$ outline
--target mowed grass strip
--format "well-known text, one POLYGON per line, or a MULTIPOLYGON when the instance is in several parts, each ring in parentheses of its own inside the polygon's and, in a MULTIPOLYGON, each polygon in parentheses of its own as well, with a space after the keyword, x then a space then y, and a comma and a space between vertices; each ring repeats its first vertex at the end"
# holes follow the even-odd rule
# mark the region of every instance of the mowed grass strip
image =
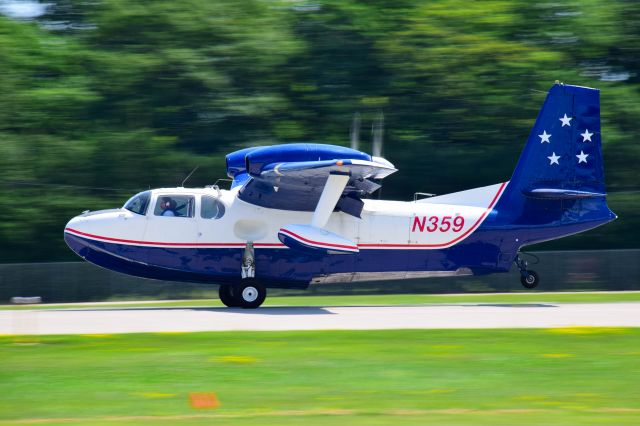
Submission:
POLYGON ((224 424, 237 425, 272 424, 412 424, 630 424, 640 424, 640 328, 571 328, 520 330, 403 330, 375 331, 248 332, 21 337, 0 337, 0 424, 224 424), (221 406, 213 411, 190 408, 189 393, 214 393, 221 406))
MULTIPOLYGON (((534 292, 520 293, 478 294, 394 294, 360 295, 330 295, 316 296, 312 295, 268 297, 263 306, 370 306, 403 305, 445 304, 460 303, 501 303, 512 304, 535 303, 600 303, 623 302, 640 302, 640 291, 628 292, 576 292, 538 293, 534 292)), ((222 303, 216 298, 211 299, 151 301, 102 303, 66 304, 18 305, 0 305, 0 309, 72 309, 158 307, 172 308, 209 307, 223 307, 222 303)))

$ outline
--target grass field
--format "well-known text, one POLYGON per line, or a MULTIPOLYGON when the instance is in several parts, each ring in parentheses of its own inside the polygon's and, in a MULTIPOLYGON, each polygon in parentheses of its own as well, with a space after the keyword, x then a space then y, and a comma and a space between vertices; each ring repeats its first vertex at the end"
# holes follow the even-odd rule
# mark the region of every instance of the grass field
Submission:
POLYGON ((640 328, 578 328, 519 330, 433 330, 199 333, 23 337, 0 337, 0 424, 76 424, 257 425, 321 424, 378 425, 384 424, 511 425, 640 424, 640 328), (191 409, 188 400, 189 392, 214 392, 222 405, 216 409, 191 409))
MULTIPOLYGON (((395 294, 371 295, 298 296, 268 297, 263 306, 344 306, 373 305, 409 305, 449 303, 531 303, 537 302, 552 303, 590 303, 613 302, 640 302, 640 292, 576 292, 534 293, 462 294, 457 295, 443 294, 395 294)), ((122 308, 139 306, 150 307, 208 307, 223 306, 218 299, 201 299, 199 300, 161 301, 151 301, 116 303, 83 304, 82 306, 88 308, 104 307, 102 308, 118 307, 122 308)), ((0 305, 0 309, 59 309, 69 305, 75 309, 78 305, 66 304, 45 304, 22 306, 0 305)))

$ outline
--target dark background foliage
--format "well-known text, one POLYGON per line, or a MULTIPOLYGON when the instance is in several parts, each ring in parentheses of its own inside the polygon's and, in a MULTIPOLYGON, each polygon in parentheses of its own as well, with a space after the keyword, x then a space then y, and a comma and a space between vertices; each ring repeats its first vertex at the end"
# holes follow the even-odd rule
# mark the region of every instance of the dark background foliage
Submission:
POLYGON ((0 17, 0 261, 6 262, 74 259, 61 240, 65 221, 82 211, 122 205, 131 194, 149 187, 175 186, 197 165, 201 166, 188 183, 200 187, 224 176, 224 154, 251 145, 309 141, 348 145, 350 122, 355 111, 363 115, 362 150, 369 150, 371 121, 382 110, 386 116, 385 156, 401 170, 385 182, 383 198, 410 199, 415 191, 444 193, 508 180, 549 86, 556 80, 601 88, 603 146, 611 208, 621 216, 614 224, 537 248, 638 248, 638 124, 640 120, 640 4, 632 0, 530 1, 526 0, 354 1, 183 0, 62 0, 50 3, 43 15, 29 19, 0 17))

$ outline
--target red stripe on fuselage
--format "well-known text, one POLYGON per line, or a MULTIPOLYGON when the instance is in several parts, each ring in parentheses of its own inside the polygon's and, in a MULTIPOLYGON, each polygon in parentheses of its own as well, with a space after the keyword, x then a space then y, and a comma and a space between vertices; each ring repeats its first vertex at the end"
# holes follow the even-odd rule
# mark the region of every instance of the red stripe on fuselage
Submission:
POLYGON ((492 209, 502 192, 507 183, 508 182, 501 183, 501 185, 487 208, 474 224, 467 231, 456 238, 446 243, 434 244, 359 244, 359 247, 369 247, 408 248, 419 247, 430 248, 447 247, 459 241, 467 236, 476 229, 486 216, 492 209))
MULTIPOLYGON (((356 250, 360 248, 431 248, 446 247, 459 241, 467 236, 476 229, 486 216, 492 209, 508 182, 504 182, 499 188, 488 207, 473 225, 464 233, 453 240, 446 243, 434 244, 370 244, 364 243, 357 246, 350 246, 318 242, 306 239, 288 230, 280 229, 281 232, 285 232, 289 234, 293 237, 309 243, 324 246, 342 248, 350 250, 356 250)), ((240 248, 245 247, 246 243, 184 243, 144 241, 124 239, 102 236, 83 232, 70 228, 65 228, 65 232, 92 239, 102 240, 109 242, 152 246, 187 247, 227 247, 232 248, 236 247, 240 248)), ((279 243, 254 243, 254 247, 263 247, 267 248, 282 247, 287 247, 283 244, 279 243)))
MULTIPOLYGON (((65 232, 69 232, 81 236, 89 238, 102 240, 111 242, 132 244, 156 246, 171 246, 194 247, 245 247, 246 243, 184 243, 162 242, 132 240, 108 237, 78 231, 72 228, 65 228, 65 232)), ((255 243, 253 247, 285 247, 285 244, 275 243, 255 243)))

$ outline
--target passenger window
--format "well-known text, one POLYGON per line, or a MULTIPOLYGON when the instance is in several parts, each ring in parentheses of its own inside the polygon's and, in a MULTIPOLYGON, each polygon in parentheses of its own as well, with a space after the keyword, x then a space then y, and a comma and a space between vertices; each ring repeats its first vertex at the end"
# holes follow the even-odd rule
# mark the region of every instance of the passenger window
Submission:
POLYGON ((225 213, 225 209, 224 204, 214 197, 204 195, 206 196, 202 196, 201 211, 201 217, 207 219, 218 219, 222 217, 225 213))
POLYGON ((173 217, 194 217, 194 207, 195 197, 186 195, 159 195, 156 204, 154 211, 154 215, 158 216, 173 217))

